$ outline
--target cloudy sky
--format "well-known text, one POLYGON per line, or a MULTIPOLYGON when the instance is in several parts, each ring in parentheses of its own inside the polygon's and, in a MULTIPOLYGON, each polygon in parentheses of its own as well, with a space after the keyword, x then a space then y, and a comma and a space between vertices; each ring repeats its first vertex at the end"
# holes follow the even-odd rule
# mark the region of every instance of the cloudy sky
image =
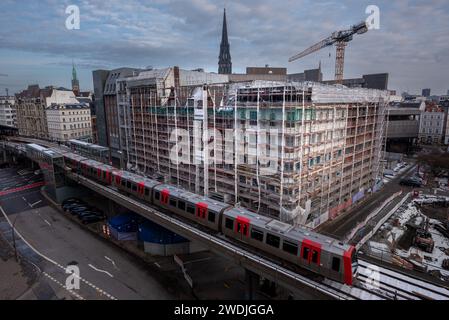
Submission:
POLYGON ((293 63, 288 63, 289 57, 330 35, 333 31, 343 29, 368 17, 365 10, 368 5, 375 4, 380 8, 380 30, 373 30, 363 35, 357 35, 346 51, 345 77, 358 77, 365 73, 390 72, 390 89, 415 93, 428 86, 434 94, 445 94, 449 88, 449 1, 445 0, 334 0, 125 0, 0 0, 0 73, 9 75, 0 77, 0 94, 4 94, 7 87, 14 93, 33 83, 70 87, 72 58, 76 64, 82 89, 92 89, 91 70, 124 66, 141 67, 152 66, 156 68, 177 65, 183 68, 202 68, 216 73, 221 32, 223 6, 226 6, 234 72, 244 72, 247 66, 261 66, 266 65, 288 67, 289 72, 301 72, 305 69, 315 68, 321 59, 325 79, 333 79, 335 60, 335 48, 327 48, 293 63), (78 4, 80 11, 80 30, 68 30, 65 23, 68 16, 65 12, 67 5, 78 4))

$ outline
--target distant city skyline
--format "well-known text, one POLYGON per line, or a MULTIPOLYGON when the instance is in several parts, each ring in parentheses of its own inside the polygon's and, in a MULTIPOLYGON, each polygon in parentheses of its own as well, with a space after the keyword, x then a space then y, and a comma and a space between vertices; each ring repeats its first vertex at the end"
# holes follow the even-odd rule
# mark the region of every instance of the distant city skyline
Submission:
MULTIPOLYGON (((27 0, 23 1, 3 0, 0 4, 2 15, 0 23, 0 73, 9 75, 0 77, 0 95, 4 95, 7 87, 12 95, 32 84, 62 86, 71 89, 72 59, 76 67, 81 90, 92 90, 92 70, 105 68, 109 69, 126 66, 144 68, 150 65, 157 68, 177 65, 186 69, 202 68, 210 72, 217 72, 224 2, 209 0, 156 0, 152 1, 132 0, 125 2, 114 0, 106 2, 97 0, 63 1, 45 0, 39 1, 27 0), (65 26, 67 5, 79 5, 81 25, 80 30, 68 30, 65 26)), ((333 79, 335 60, 335 48, 325 49, 293 63, 286 62, 290 56, 325 38, 334 31, 346 28, 366 18, 365 8, 373 3, 381 9, 380 30, 372 30, 355 38, 346 49, 345 78, 357 78, 363 74, 389 72, 389 88, 399 93, 406 91, 412 94, 420 94, 422 89, 431 88, 432 95, 448 94, 449 84, 449 2, 441 0, 421 1, 369 1, 255 0, 237 1, 227 0, 226 5, 229 38, 234 72, 243 74, 247 66, 263 66, 288 67, 289 74, 315 68, 321 60, 324 79, 333 79)))

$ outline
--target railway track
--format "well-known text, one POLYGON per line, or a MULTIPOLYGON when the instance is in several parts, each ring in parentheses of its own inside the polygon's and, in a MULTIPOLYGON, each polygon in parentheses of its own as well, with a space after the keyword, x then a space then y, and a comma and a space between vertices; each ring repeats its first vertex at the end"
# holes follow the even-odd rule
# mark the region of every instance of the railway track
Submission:
POLYGON ((449 289, 405 274, 391 269, 372 264, 360 259, 358 261, 359 265, 357 278, 359 282, 358 286, 385 296, 387 299, 398 300, 449 300, 449 289))

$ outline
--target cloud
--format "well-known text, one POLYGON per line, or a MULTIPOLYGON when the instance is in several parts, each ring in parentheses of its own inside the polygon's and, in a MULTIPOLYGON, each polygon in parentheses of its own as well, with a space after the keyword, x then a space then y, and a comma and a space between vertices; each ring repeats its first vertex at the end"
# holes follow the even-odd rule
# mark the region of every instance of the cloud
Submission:
MULTIPOLYGON (((8 69, 18 52, 33 54, 36 68, 40 67, 44 79, 46 66, 68 67, 74 58, 86 80, 90 77, 92 68, 129 66, 140 67, 151 65, 158 67, 177 65, 187 68, 202 67, 209 71, 216 71, 221 30, 223 0, 201 0, 108 0, 62 0, 23 1, 1 0, 0 5, 2 16, 0 23, 1 59, 0 69, 8 69), (81 29, 69 31, 65 27, 65 8, 70 4, 78 4, 81 14, 81 29)), ((365 9, 372 1, 349 0, 345 1, 283 0, 227 0, 226 5, 234 70, 243 71, 248 65, 260 65, 287 66, 292 73, 315 67, 322 60, 326 78, 333 78, 335 53, 333 48, 320 51, 291 64, 287 63, 288 57, 329 36, 332 32, 365 19, 365 9)), ((432 87, 434 91, 445 92, 449 87, 449 7, 446 0, 417 1, 408 0, 388 1, 377 1, 381 11, 381 29, 362 35, 357 35, 346 51, 345 75, 353 77, 376 72, 390 72, 390 88, 401 90, 411 89, 416 91, 422 87, 432 87)))

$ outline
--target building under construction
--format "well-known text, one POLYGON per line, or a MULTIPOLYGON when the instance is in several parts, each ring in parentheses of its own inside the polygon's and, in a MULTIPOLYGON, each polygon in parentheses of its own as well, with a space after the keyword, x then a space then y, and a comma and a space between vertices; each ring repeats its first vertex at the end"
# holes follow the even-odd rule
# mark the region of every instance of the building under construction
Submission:
POLYGON ((384 112, 388 98, 386 91, 359 88, 352 89, 339 85, 326 85, 309 82, 288 82, 258 81, 230 83, 227 75, 222 75, 173 68, 144 71, 135 76, 117 79, 117 100, 121 148, 128 167, 146 175, 231 204, 237 203, 261 214, 277 217, 284 221, 315 227, 329 219, 334 218, 379 187, 382 175, 381 158, 383 147, 384 112))

